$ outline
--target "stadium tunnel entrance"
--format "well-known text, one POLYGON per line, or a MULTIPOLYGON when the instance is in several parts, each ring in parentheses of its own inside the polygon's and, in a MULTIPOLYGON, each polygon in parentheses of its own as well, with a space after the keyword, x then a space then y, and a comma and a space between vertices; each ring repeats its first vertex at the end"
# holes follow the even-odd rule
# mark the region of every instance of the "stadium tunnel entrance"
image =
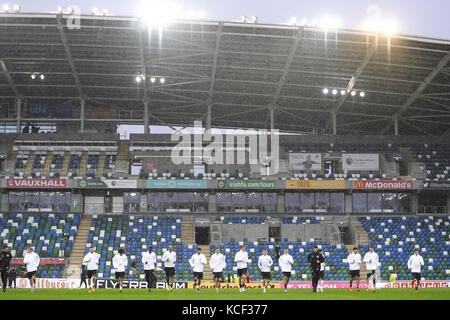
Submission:
POLYGON ((197 245, 209 245, 210 243, 211 238, 210 237, 210 227, 200 227, 196 226, 195 229, 195 241, 197 245))

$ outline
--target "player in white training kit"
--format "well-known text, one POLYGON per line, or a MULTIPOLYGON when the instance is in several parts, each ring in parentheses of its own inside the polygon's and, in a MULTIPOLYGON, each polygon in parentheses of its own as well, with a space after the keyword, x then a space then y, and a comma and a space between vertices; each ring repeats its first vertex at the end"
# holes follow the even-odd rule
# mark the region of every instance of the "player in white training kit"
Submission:
POLYGON ((190 266, 193 268, 194 280, 194 289, 196 289, 198 293, 199 292, 200 286, 201 281, 203 277, 204 265, 208 264, 207 263, 206 257, 205 255, 201 253, 201 248, 199 247, 198 246, 197 253, 193 255, 189 261, 190 266))
POLYGON ((245 281, 246 280, 242 281, 242 276, 244 276, 244 279, 247 272, 248 254, 245 250, 245 246, 241 245, 240 247, 240 251, 237 252, 235 256, 234 260, 237 264, 237 273, 239 281, 240 292, 244 292, 245 290, 245 281))
POLYGON ((152 247, 148 247, 148 252, 143 252, 142 257, 142 262, 144 265, 145 280, 146 280, 148 287, 148 291, 151 292, 151 289, 152 285, 156 283, 156 280, 155 265, 157 262, 156 254, 152 251, 152 247))
POLYGON ((169 246, 169 250, 164 252, 163 256, 162 256, 161 260, 164 261, 165 273, 166 271, 167 290, 168 290, 172 291, 173 289, 174 278, 175 272, 176 254, 173 250, 173 246, 169 246))
POLYGON ((220 253, 220 249, 216 247, 215 252, 216 253, 212 255, 210 259, 210 267, 213 273, 213 275, 215 283, 216 292, 218 292, 220 287, 220 283, 223 279, 223 269, 226 268, 226 260, 224 255, 220 253))
POLYGON ((287 248, 284 249, 284 254, 280 256, 278 262, 282 272, 283 272, 284 278, 284 284, 285 292, 287 292, 287 287, 291 276, 292 268, 293 262, 294 264, 293 258, 288 252, 287 248))
POLYGON ((353 279, 356 278, 356 282, 357 286, 356 291, 358 292, 360 291, 359 286, 360 269, 361 261, 361 256, 358 251, 358 248, 354 247, 356 248, 353 248, 353 252, 347 257, 347 263, 349 263, 350 275, 350 292, 354 291, 353 290, 352 283, 353 283, 353 279))
POLYGON ((35 292, 36 288, 36 275, 37 269, 40 263, 40 257, 34 252, 32 247, 27 248, 27 252, 24 257, 24 264, 26 265, 27 271, 27 278, 29 279, 31 288, 31 292, 35 292))
POLYGON ((262 281, 263 283, 263 292, 266 293, 266 288, 269 283, 270 283, 271 279, 271 273, 270 275, 271 269, 272 264, 273 266, 273 261, 270 255, 267 254, 267 249, 263 249, 263 255, 260 256, 258 260, 258 267, 260 268, 262 281))
POLYGON ((421 276, 421 269, 423 265, 424 267, 424 262, 423 258, 419 254, 419 250, 415 249, 413 254, 409 259, 407 265, 408 265, 408 269, 411 270, 412 275, 413 279, 412 284, 413 286, 416 281, 416 284, 414 292, 416 293, 418 292, 418 288, 420 284, 421 276))
POLYGON ((95 292, 96 272, 97 274, 99 264, 100 256, 100 255, 96 253, 93 246, 91 246, 89 251, 85 256, 83 259, 83 264, 87 264, 87 273, 89 288, 89 293, 94 292, 95 292))
POLYGON ((368 249, 370 251, 365 254, 363 261, 365 263, 367 272, 367 285, 366 289, 368 293, 369 291, 370 281, 371 277, 373 280, 373 284, 372 291, 375 292, 376 290, 376 271, 379 265, 379 258, 378 253, 374 252, 374 248, 372 246, 368 249))
POLYGON ((121 248, 118 250, 118 254, 116 254, 113 258, 112 263, 115 270, 115 276, 117 281, 120 281, 120 288, 119 292, 121 293, 123 288, 123 282, 125 274, 126 268, 128 265, 128 259, 126 255, 125 254, 125 250, 121 248))

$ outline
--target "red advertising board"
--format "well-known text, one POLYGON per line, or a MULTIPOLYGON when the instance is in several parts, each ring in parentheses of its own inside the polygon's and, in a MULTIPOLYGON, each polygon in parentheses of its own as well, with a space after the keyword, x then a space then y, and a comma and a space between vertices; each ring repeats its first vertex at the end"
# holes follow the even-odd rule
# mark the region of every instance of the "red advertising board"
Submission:
POLYGON ((378 190, 408 190, 413 188, 413 182, 411 181, 378 181, 374 180, 376 181, 355 181, 355 189, 378 190))
POLYGON ((7 179, 6 184, 6 188, 66 188, 67 184, 67 180, 65 179, 7 179))

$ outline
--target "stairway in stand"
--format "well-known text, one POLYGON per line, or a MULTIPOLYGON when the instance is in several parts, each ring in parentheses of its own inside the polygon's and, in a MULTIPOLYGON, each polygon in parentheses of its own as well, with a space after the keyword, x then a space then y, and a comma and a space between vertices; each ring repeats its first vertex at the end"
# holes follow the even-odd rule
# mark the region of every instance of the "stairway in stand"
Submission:
POLYGON ((203 280, 208 281, 213 281, 213 276, 212 271, 210 268, 209 264, 211 256, 210 250, 210 246, 208 245, 200 245, 197 247, 201 248, 201 252, 205 255, 207 262, 207 263, 204 267, 203 280))
POLYGON ((92 220, 92 216, 83 215, 79 225, 76 237, 73 246, 72 252, 69 259, 69 264, 65 271, 66 275, 66 278, 78 278, 80 277, 82 261, 85 254, 85 250, 88 237, 92 220))

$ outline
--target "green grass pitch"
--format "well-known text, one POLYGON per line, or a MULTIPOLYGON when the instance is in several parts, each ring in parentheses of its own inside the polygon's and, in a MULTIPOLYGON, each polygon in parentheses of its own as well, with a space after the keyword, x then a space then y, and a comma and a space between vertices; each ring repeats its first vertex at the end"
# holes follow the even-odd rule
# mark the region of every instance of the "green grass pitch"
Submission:
POLYGON ((224 289, 217 293, 212 289, 204 289, 197 292, 192 289, 177 289, 170 292, 164 289, 153 289, 151 293, 144 289, 123 289, 122 294, 116 289, 97 289, 95 293, 90 293, 86 290, 82 289, 39 289, 32 294, 29 289, 8 289, 6 293, 0 292, 0 300, 235 300, 239 301, 256 300, 450 300, 450 288, 427 288, 419 289, 419 293, 414 293, 413 289, 399 288, 395 289, 379 289, 375 293, 362 290, 359 292, 354 291, 350 293, 348 289, 329 289, 322 293, 314 293, 308 289, 291 289, 286 293, 281 289, 272 289, 264 294, 261 289, 248 289, 241 294, 237 289, 224 289))

